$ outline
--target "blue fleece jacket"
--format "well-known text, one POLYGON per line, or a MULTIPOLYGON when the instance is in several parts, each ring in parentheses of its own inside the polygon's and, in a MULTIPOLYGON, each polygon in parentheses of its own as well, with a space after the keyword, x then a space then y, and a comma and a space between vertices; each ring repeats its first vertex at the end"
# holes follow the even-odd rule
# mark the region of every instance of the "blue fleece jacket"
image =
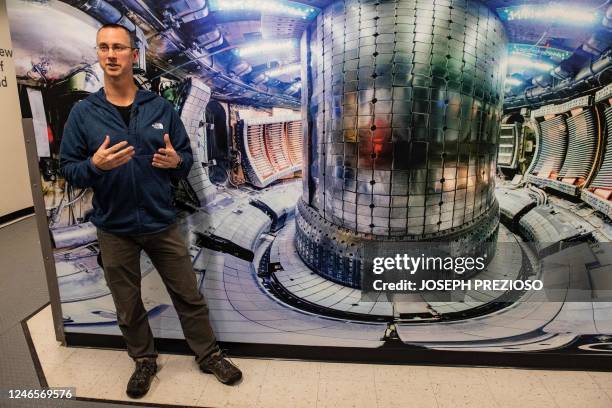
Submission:
POLYGON ((168 101, 151 92, 139 90, 132 106, 129 127, 127 127, 118 110, 108 102, 103 89, 75 104, 70 114, 63 133, 60 151, 60 169, 66 180, 73 186, 79 188, 92 187, 94 194, 92 223, 102 230, 117 234, 146 234, 160 231, 175 222, 176 215, 171 196, 171 180, 177 180, 186 176, 193 163, 192 153, 188 136, 178 114, 168 101), (94 166, 91 158, 103 142, 106 135, 110 136, 110 147, 124 140, 135 149, 135 155, 128 163, 109 171, 102 171, 94 166), (160 169, 152 166, 153 154, 165 146, 163 138, 164 133, 169 134, 172 145, 183 160, 179 169, 160 169))

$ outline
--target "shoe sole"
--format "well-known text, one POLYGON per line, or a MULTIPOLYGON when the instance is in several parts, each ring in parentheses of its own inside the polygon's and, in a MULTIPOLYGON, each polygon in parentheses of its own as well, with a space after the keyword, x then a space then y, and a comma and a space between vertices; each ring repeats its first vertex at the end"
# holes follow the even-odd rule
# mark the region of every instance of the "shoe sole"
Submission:
POLYGON ((126 393, 128 396, 129 397, 133 399, 139 399, 143 397, 147 394, 150 389, 150 383, 149 385, 145 391, 141 394, 130 394, 127 390, 126 393))
POLYGON ((149 389, 148 389, 142 394, 131 394, 127 392, 126 391, 126 395, 130 398, 134 399, 138 399, 142 398, 148 393, 149 389))

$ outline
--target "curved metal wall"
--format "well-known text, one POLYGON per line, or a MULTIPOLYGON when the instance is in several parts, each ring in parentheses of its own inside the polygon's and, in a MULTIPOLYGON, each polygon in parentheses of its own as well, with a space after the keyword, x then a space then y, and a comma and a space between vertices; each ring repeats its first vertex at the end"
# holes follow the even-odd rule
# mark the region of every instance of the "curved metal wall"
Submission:
POLYGON ((304 115, 310 122, 304 202, 299 205, 297 247, 305 262, 322 275, 351 286, 358 286, 359 265, 353 264, 352 257, 358 255, 359 241, 376 240, 400 242, 430 239, 463 241, 457 234, 472 235, 472 242, 490 239, 496 230, 498 215, 494 192, 494 181, 505 72, 506 40, 503 27, 495 13, 478 1, 462 0, 345 0, 334 2, 318 16, 309 33, 310 75, 303 87, 309 94, 304 115), (347 265, 347 276, 338 276, 338 269, 327 264, 347 265), (352 242, 352 250, 342 246, 352 242))
POLYGON ((605 150, 604 150, 602 163, 593 181, 590 186, 592 188, 599 188, 612 190, 612 117, 612 106, 608 106, 604 111, 604 115, 606 123, 605 125, 607 130, 607 141, 605 150))
POLYGON ((316 156, 310 167, 312 206, 329 222, 356 232, 386 236, 420 236, 445 233, 483 214, 494 202, 494 179, 505 67, 505 36, 502 25, 494 13, 478 1, 450 0, 425 1, 405 0, 386 1, 346 0, 335 2, 320 14, 311 35, 312 69, 312 95, 309 108, 314 119, 311 143, 315 144, 316 156))

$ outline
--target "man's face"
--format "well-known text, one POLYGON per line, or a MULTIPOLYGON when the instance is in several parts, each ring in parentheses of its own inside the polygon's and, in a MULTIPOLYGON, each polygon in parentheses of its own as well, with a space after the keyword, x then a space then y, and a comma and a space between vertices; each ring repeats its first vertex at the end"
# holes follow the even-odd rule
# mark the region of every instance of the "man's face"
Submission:
POLYGON ((131 76, 133 73, 132 65, 137 61, 138 51, 131 48, 129 35, 125 30, 118 28, 104 28, 98 33, 97 38, 98 56, 99 62, 106 75, 112 77, 121 77, 125 75, 131 76))

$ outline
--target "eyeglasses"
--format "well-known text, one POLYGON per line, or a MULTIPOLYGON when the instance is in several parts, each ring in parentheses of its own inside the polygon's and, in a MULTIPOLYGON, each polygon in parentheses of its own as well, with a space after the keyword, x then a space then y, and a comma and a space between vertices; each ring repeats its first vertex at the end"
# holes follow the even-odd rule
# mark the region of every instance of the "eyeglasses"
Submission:
POLYGON ((111 50, 115 53, 123 53, 133 49, 132 47, 119 44, 114 44, 110 47, 104 44, 94 47, 98 52, 102 54, 106 54, 111 50))

